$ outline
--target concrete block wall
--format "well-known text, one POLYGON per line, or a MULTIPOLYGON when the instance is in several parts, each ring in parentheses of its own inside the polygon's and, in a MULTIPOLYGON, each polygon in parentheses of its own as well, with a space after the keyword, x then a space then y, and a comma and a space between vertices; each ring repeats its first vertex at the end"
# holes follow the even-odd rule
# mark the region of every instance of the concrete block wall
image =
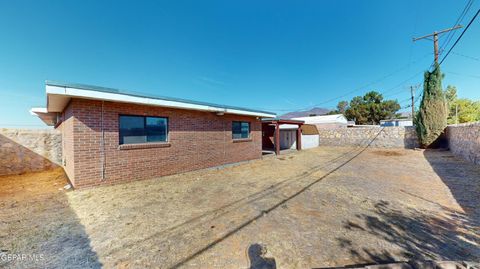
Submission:
POLYGON ((44 129, 10 129, 2 128, 0 131, 0 175, 22 174, 21 173, 40 171, 56 167, 61 164, 62 149, 61 148, 61 134, 58 130, 44 129))
POLYGON ((371 147, 382 148, 414 148, 419 146, 417 135, 414 127, 355 127, 353 128, 319 129, 320 146, 365 146, 369 144, 371 147))
POLYGON ((463 158, 471 162, 476 164, 480 164, 480 122, 476 122, 472 123, 468 123, 455 125, 451 125, 447 126, 446 131, 446 135, 450 151, 455 155, 463 158))

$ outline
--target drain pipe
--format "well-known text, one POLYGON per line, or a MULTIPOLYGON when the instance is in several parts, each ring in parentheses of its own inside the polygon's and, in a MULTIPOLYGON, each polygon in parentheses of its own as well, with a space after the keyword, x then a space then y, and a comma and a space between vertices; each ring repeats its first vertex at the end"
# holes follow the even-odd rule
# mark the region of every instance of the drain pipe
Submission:
POLYGON ((101 114, 101 151, 102 157, 101 162, 102 168, 101 166, 102 171, 101 180, 104 181, 105 179, 105 168, 106 164, 105 147, 105 140, 104 121, 104 101, 102 101, 101 114))

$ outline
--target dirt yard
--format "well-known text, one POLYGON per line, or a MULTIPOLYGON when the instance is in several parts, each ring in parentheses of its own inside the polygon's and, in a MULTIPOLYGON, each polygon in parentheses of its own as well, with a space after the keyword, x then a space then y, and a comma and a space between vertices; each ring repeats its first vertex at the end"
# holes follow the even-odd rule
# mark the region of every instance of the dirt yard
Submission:
POLYGON ((250 268, 250 260, 259 260, 259 245, 265 246, 269 263, 279 268, 309 268, 415 259, 480 260, 480 168, 453 157, 448 151, 389 150, 350 148, 318 148, 275 158, 268 158, 218 170, 207 170, 113 186, 84 190, 66 191, 62 188, 66 182, 61 170, 0 178, 0 267, 137 268, 155 267, 160 268, 250 268))

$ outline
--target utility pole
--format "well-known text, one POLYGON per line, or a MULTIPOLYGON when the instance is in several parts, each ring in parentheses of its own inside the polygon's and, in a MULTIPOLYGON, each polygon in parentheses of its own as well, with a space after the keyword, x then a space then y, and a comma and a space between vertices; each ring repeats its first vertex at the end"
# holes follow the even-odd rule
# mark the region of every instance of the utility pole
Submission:
POLYGON ((413 38, 413 42, 415 42, 422 39, 428 39, 432 40, 431 38, 433 35, 434 49, 434 57, 435 63, 438 63, 438 58, 439 54, 438 47, 438 39, 439 35, 444 33, 448 32, 462 28, 462 26, 461 25, 457 25, 457 26, 439 31, 435 31, 431 34, 430 34, 416 38, 413 38))
POLYGON ((415 116, 415 89, 412 85, 410 88, 411 88, 411 104, 412 116, 411 114, 412 120, 416 117, 415 116))
POLYGON ((415 95, 416 89, 420 87, 422 85, 420 84, 415 84, 417 85, 412 85, 410 86, 411 96, 411 111, 412 115, 411 116, 413 120, 415 117, 415 95))
POLYGON ((455 107, 455 124, 458 124, 458 104, 456 104, 455 107))

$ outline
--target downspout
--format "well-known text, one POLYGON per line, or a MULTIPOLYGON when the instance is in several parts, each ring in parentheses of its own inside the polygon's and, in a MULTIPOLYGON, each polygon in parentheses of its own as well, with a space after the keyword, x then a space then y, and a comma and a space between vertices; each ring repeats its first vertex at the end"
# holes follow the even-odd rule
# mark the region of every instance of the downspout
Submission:
POLYGON ((227 136, 226 131, 226 126, 227 122, 226 122, 225 118, 222 118, 223 124, 223 134, 224 140, 223 144, 224 158, 224 163, 226 163, 227 162, 226 151, 227 136))
POLYGON ((105 140, 104 121, 104 101, 102 101, 101 116, 101 155, 102 155, 101 159, 102 163, 101 162, 102 168, 101 166, 102 171, 101 180, 104 181, 105 179, 106 158, 105 153, 105 140))

